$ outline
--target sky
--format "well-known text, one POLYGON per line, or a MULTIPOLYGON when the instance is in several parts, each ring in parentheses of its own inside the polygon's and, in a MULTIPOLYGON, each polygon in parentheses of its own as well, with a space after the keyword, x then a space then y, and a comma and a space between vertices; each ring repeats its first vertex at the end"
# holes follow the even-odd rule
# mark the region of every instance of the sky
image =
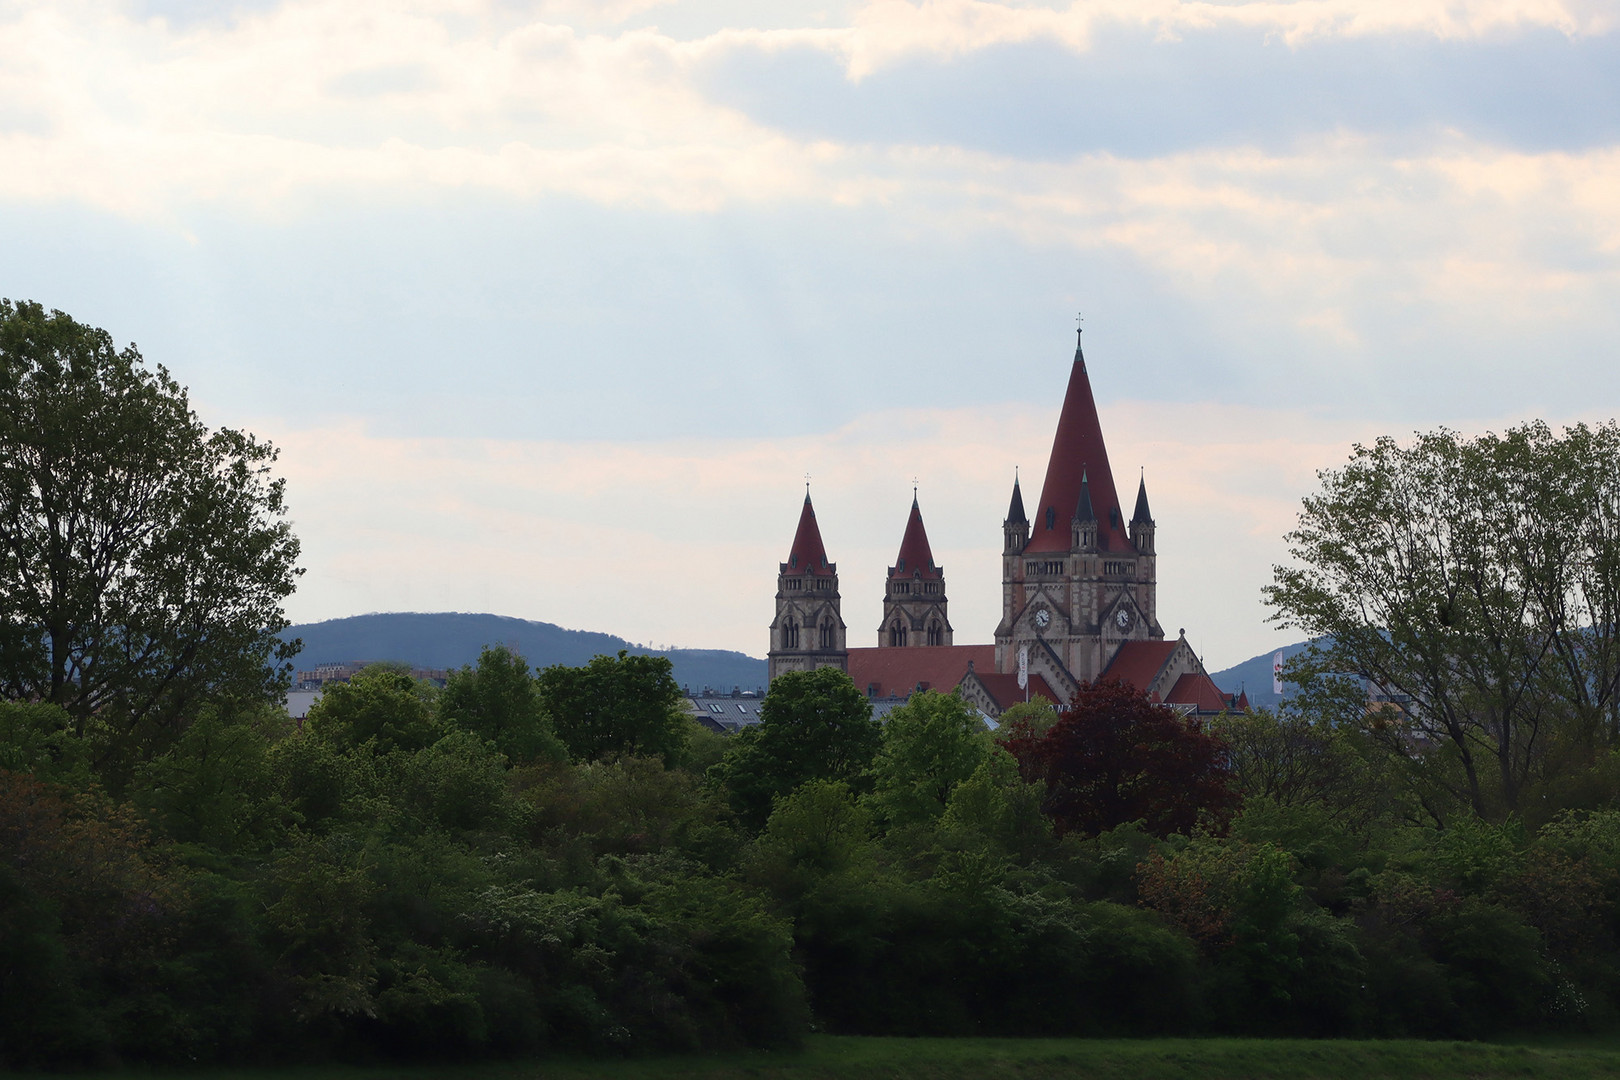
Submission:
POLYGON ((1608 419, 1620 409, 1620 4, 1566 0, 1099 0, 1095 2, 499 0, 0 0, 0 296, 37 300, 109 331, 176 375, 209 425, 245 428, 277 444, 305 572, 287 611, 298 622, 376 611, 487 611, 619 634, 639 643, 765 652, 778 562, 786 558, 808 474, 829 555, 838 563, 850 644, 876 644, 884 570, 896 557, 915 483, 960 643, 988 642, 999 617, 1000 530, 1015 469, 1038 491, 1083 312, 1087 359, 1122 499, 1144 475, 1158 526, 1160 620, 1219 669, 1297 638, 1260 601, 1301 501, 1356 442, 1445 426, 1467 432, 1608 419))

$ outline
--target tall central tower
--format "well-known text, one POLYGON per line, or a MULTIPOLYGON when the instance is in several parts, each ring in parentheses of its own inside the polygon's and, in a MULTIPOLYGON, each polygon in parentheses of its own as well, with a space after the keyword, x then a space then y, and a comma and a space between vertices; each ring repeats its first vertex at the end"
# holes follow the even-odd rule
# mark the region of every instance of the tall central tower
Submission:
POLYGON ((1156 537, 1142 480, 1130 523, 1123 518, 1079 340, 1041 494, 1029 519, 1016 478, 1003 539, 1003 616, 995 635, 997 669, 1002 672, 1018 671, 1020 652, 1026 652, 1030 671, 1041 675, 1067 699, 1080 682, 1095 681, 1124 641, 1163 639, 1156 615, 1156 537))

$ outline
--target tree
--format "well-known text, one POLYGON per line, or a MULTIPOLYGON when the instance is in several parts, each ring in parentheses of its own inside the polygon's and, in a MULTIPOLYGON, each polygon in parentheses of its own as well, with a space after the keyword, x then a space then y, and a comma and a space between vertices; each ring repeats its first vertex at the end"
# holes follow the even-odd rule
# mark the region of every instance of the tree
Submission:
POLYGON ((326 683, 320 696, 310 708, 305 727, 312 736, 347 752, 373 739, 375 751, 415 751, 433 745, 444 733, 437 721, 437 689, 429 682, 413 678, 408 671, 389 664, 371 664, 357 673, 347 682, 326 683))
POLYGON ((491 742, 514 763, 564 759, 567 753, 555 734, 541 698, 540 690, 525 660, 502 645, 482 649, 476 667, 466 666, 450 675, 440 701, 440 713, 446 720, 491 742))
POLYGON ((871 705, 846 674, 832 667, 783 674, 773 680, 760 709, 761 722, 732 736, 732 744, 713 774, 730 790, 734 807, 755 827, 762 826, 770 813, 773 801, 812 779, 838 780, 856 786, 874 759, 881 742, 881 726, 871 718, 871 705))
POLYGON ((297 649, 276 636, 287 624, 281 605, 294 589, 298 544, 284 518, 283 483, 268 472, 278 453, 271 445, 234 429, 208 430, 191 410, 185 392, 162 367, 149 371, 133 344, 119 352, 108 334, 34 303, 0 300, 0 692, 10 699, 51 701, 75 715, 81 736, 92 714, 111 725, 117 735, 178 729, 190 709, 204 697, 275 701, 287 688, 288 660, 297 649))
POLYGON ((616 657, 598 656, 581 668, 554 665, 543 670, 538 677, 542 698, 552 717, 556 734, 575 761, 595 761, 622 755, 661 756, 670 766, 684 749, 688 733, 679 688, 673 678, 671 660, 661 656, 631 656, 621 649, 616 657))
POLYGON ((925 690, 889 714, 883 727, 881 747, 872 767, 874 786, 873 802, 891 825, 928 824, 940 818, 955 787, 970 777, 994 747, 978 712, 955 695, 925 690))
POLYGON ((1401 703, 1397 725, 1380 725, 1386 744, 1395 753, 1457 768, 1455 784, 1438 767, 1429 771, 1482 817, 1518 810, 1526 789, 1620 737, 1620 425, 1569 428, 1559 437, 1541 422, 1469 439, 1442 429, 1401 445, 1386 436, 1371 446, 1356 446, 1347 465, 1319 473, 1322 490, 1304 501, 1297 528, 1288 535, 1293 564, 1277 567, 1265 594, 1275 620, 1324 641, 1293 665, 1300 679, 1350 672, 1401 703))
POLYGON ((1016 737, 1007 742, 1027 780, 1045 782, 1046 794, 1042 808, 1059 832, 1093 836, 1128 822, 1141 821, 1148 832, 1158 836, 1189 832, 1202 822, 1221 830, 1238 805, 1223 741, 1205 732, 1198 720, 1179 717, 1167 707, 1151 703, 1143 692, 1119 681, 1108 680, 1080 686, 1062 717, 1045 735, 1016 737))

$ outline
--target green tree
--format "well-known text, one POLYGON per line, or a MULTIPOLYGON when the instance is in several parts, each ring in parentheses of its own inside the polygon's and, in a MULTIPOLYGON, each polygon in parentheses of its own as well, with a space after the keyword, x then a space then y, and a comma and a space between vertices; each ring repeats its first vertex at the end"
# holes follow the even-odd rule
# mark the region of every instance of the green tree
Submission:
POLYGON ((82 730, 93 715, 124 736, 177 731, 195 704, 205 697, 276 701, 287 687, 287 660, 297 649, 276 637, 287 625, 281 605, 294 589, 298 544, 284 518, 283 481, 269 475, 277 451, 247 433, 226 429, 210 432, 190 408, 185 391, 160 367, 148 370, 133 345, 118 351, 109 335, 35 303, 0 300, 0 693, 12 699, 49 701, 70 711, 82 730))
POLYGON ((881 725, 872 719, 870 704, 845 673, 832 667, 782 674, 772 681, 760 710, 761 722, 734 735, 725 757, 711 772, 731 793, 733 805, 753 827, 763 826, 774 801, 809 780, 826 779, 858 785, 875 757, 882 740, 881 725))
POLYGON ((791 863, 822 873, 835 873, 847 869, 858 860, 871 835, 871 815, 858 804, 847 785, 839 781, 811 780, 779 799, 767 822, 763 842, 769 854, 778 854, 791 863))
POLYGON ((1390 752, 1429 762, 1434 783, 1450 788, 1482 817, 1518 810, 1527 788, 1587 759, 1596 744, 1620 739, 1620 425, 1569 428, 1559 437, 1540 422, 1471 439, 1446 430, 1419 435, 1407 446, 1388 438, 1356 448, 1347 465, 1320 473, 1321 492, 1305 499, 1296 529, 1287 536, 1293 563, 1277 567, 1265 593, 1275 621, 1304 631, 1320 644, 1294 662, 1301 680, 1351 672, 1402 703, 1395 723, 1380 727, 1390 752), (1420 750, 1428 742, 1448 747, 1447 755, 1420 750))
POLYGON ((554 733, 536 682, 525 660, 502 645, 483 649, 475 667, 467 666, 451 674, 440 700, 440 714, 446 721, 490 741, 514 763, 565 759, 566 751, 554 733))
POLYGON ((36 779, 59 783, 81 790, 90 784, 90 742, 74 735, 75 724, 72 717, 59 707, 46 703, 0 702, 0 770, 21 773, 32 773, 36 779))
POLYGON ((925 690, 889 714, 883 727, 881 748, 872 766, 874 789, 871 802, 891 825, 927 824, 939 819, 954 789, 975 771, 994 747, 978 712, 955 695, 925 690))
POLYGON ((621 649, 616 657, 598 656, 582 667, 550 666, 538 675, 543 700, 551 714, 557 735, 575 761, 594 761, 621 755, 660 755, 669 766, 682 754, 687 740, 686 716, 681 707, 681 691, 673 678, 671 661, 663 656, 633 656, 621 649))
POLYGON ((387 664, 374 664, 358 672, 347 682, 328 683, 309 711, 305 728, 311 735, 346 751, 374 739, 376 751, 399 750, 413 751, 432 745, 443 733, 437 721, 437 690, 431 683, 413 678, 408 672, 387 664))

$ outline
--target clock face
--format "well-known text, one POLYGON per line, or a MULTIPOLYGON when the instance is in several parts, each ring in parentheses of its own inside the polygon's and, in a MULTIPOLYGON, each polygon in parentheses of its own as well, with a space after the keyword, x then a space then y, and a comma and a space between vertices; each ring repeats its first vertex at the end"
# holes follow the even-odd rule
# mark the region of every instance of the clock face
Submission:
POLYGON ((1035 613, 1034 620, 1036 626, 1043 629, 1047 627, 1051 619, 1051 615, 1049 611, 1043 608, 1035 613))
POLYGON ((1121 607, 1117 612, 1115 618, 1116 624, 1121 631, 1129 630, 1134 620, 1130 609, 1121 607))

